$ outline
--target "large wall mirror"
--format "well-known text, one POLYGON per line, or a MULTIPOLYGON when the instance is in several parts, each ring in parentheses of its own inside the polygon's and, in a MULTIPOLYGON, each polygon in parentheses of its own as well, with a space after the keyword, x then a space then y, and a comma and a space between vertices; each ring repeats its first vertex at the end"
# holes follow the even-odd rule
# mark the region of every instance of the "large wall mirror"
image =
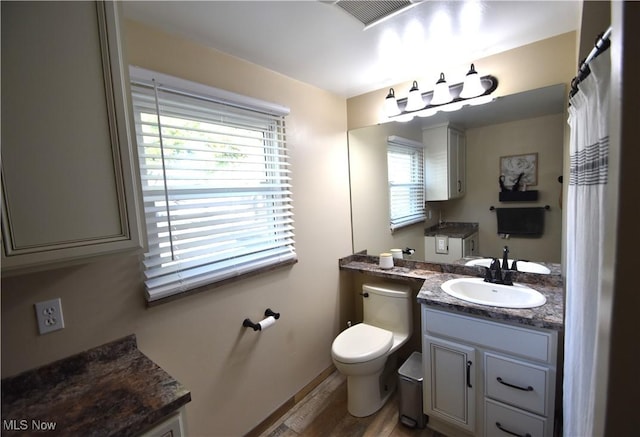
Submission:
POLYGON ((566 126, 566 85, 560 84, 498 98, 490 103, 449 113, 440 113, 428 118, 417 118, 407 123, 391 122, 349 131, 349 162, 351 186, 353 241, 353 252, 366 250, 373 255, 395 248, 415 248, 416 252, 411 259, 424 260, 424 230, 441 222, 459 222, 478 223, 480 256, 499 257, 503 246, 508 245, 514 258, 560 264, 562 247, 562 185, 557 178, 562 175, 566 126), (462 198, 436 202, 427 202, 427 221, 392 232, 389 228, 388 193, 386 149, 387 137, 395 135, 421 142, 423 129, 447 123, 464 130, 466 137, 466 193, 462 198), (501 157, 537 153, 537 184, 528 188, 539 191, 538 200, 533 202, 498 202, 501 157), (538 238, 505 238, 497 233, 496 213, 490 207, 546 206, 550 209, 545 213, 544 234, 538 238))

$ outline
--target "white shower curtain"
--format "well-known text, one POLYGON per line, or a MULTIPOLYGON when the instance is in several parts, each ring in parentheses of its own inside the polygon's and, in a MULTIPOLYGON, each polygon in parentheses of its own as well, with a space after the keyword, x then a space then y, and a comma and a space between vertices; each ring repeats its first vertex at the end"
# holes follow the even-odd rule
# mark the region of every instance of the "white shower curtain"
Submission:
POLYGON ((571 98, 569 111, 570 137, 570 176, 567 200, 566 273, 565 357, 563 391, 564 437, 585 437, 593 435, 596 350, 598 304, 601 275, 604 215, 604 199, 607 180, 609 133, 609 99, 610 57, 608 49, 590 62, 591 74, 580 83, 578 92, 571 98))

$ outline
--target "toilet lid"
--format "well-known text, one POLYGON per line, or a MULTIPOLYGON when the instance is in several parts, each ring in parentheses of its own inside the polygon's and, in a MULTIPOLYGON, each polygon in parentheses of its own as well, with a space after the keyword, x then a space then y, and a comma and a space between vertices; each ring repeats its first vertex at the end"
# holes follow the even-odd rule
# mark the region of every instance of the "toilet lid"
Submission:
POLYGON ((390 349, 393 343, 393 332, 364 323, 360 323, 349 328, 337 336, 332 345, 332 355, 337 361, 345 363, 358 363, 370 361, 383 355, 390 349))

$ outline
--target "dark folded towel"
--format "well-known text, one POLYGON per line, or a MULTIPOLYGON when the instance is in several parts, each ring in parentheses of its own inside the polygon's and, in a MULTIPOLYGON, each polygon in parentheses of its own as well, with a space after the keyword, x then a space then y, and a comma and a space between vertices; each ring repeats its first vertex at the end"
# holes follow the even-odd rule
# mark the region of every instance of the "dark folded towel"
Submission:
POLYGON ((545 207, 530 207, 528 208, 496 208, 497 220, 497 233, 502 234, 519 235, 533 237, 538 237, 542 236, 544 228, 544 219, 545 207))

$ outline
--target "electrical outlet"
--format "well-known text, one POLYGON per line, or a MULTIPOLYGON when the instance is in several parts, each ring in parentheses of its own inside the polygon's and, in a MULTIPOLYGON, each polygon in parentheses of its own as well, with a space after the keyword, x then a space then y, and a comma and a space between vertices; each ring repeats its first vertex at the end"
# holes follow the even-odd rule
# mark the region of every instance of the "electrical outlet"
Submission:
POLYGON ((40 335, 59 330, 64 328, 64 322, 60 298, 50 300, 41 302, 34 304, 38 323, 39 331, 40 335))

